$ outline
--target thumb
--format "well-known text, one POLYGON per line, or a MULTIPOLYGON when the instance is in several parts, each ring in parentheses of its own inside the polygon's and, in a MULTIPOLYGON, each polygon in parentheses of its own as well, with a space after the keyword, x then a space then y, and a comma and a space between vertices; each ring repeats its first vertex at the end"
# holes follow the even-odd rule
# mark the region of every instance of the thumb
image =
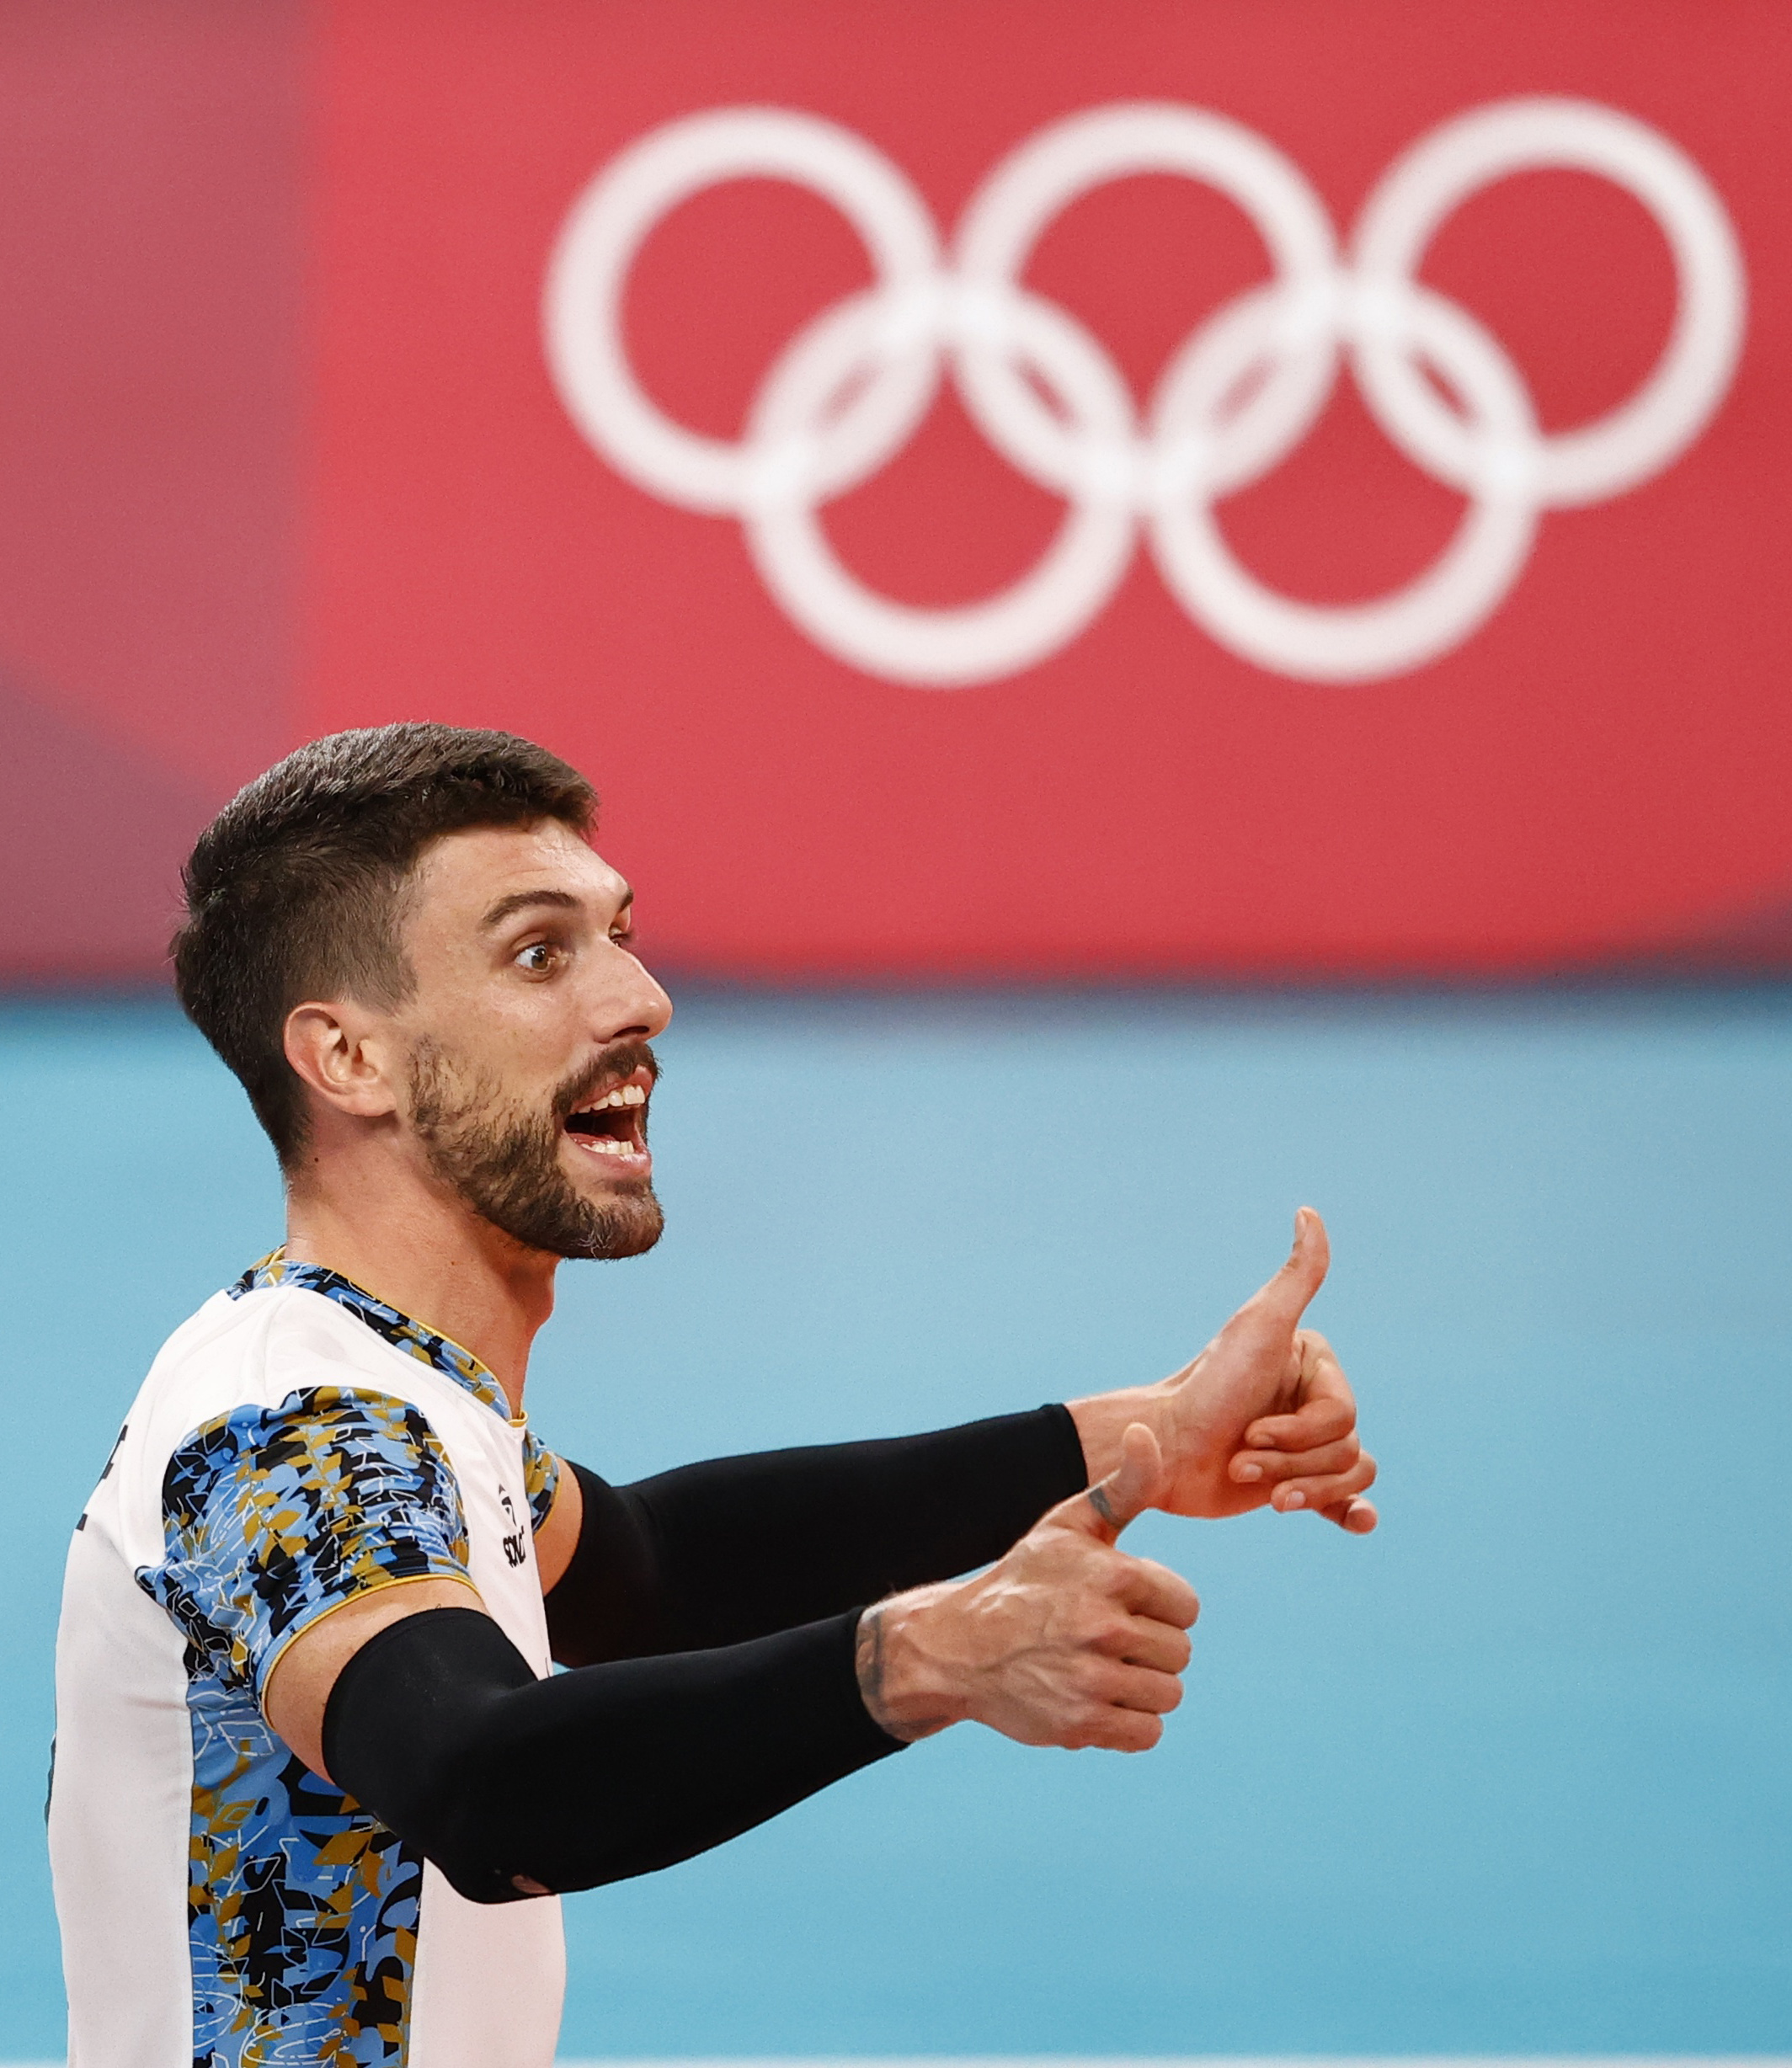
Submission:
POLYGON ((1304 1206, 1296 1212, 1293 1245, 1282 1268, 1261 1288, 1251 1304, 1268 1308, 1290 1328, 1297 1324, 1325 1278, 1330 1263, 1329 1239, 1322 1219, 1315 1209, 1304 1206))
POLYGON ((1106 1543, 1112 1543, 1129 1522, 1157 1502, 1165 1490, 1165 1473, 1160 1448, 1155 1433, 1142 1421, 1128 1426, 1122 1439, 1122 1462, 1107 1478, 1090 1487, 1082 1499, 1071 1504, 1070 1523, 1106 1543))

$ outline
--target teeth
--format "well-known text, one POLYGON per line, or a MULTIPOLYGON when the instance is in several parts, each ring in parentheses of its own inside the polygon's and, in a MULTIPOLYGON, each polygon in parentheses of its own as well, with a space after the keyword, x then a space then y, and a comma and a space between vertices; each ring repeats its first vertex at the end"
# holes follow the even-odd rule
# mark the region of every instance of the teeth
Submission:
POLYGON ((630 1156, 636 1153, 633 1143, 603 1136, 583 1136, 578 1138, 581 1146, 595 1154, 610 1156, 630 1156))
POLYGON ((600 1100, 581 1111, 594 1111, 645 1106, 648 1095, 646 1089, 637 1085, 631 1084, 613 1090, 600 1100))

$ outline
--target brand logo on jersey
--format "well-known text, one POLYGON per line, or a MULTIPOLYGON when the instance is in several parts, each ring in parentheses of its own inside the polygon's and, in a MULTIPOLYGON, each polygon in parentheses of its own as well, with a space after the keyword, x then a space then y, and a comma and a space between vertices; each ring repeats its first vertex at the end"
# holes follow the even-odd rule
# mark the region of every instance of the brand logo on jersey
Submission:
POLYGON ((506 1563, 515 1569, 522 1566, 526 1561, 527 1554, 525 1533, 520 1523, 516 1511, 507 1491, 500 1488, 499 1496, 512 1529, 501 1537, 506 1563))

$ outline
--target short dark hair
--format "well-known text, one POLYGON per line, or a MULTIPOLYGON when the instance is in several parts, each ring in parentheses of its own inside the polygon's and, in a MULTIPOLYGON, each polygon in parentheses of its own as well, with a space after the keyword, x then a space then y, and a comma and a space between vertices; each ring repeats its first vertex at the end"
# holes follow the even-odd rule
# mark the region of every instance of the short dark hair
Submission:
POLYGON ((288 1013, 305 999, 350 996, 381 1006, 401 1004, 414 980, 398 930, 403 887, 426 845, 442 835, 471 827, 559 820, 587 836, 595 823, 598 798, 587 779, 549 751, 509 733, 409 722, 332 734, 299 749, 242 790, 202 833, 182 873, 188 916, 170 946, 181 1005, 243 1085, 285 1168, 291 1167, 305 1140, 306 1111, 300 1081, 285 1057, 282 1032, 288 1013))

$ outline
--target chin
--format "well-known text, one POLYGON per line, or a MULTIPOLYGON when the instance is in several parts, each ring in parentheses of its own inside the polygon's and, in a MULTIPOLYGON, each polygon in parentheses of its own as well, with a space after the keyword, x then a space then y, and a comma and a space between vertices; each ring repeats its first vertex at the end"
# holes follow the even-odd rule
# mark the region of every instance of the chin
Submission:
POLYGON ((616 1259, 643 1254, 657 1244, 664 1231, 664 1213, 659 1203, 649 1188, 639 1197, 613 1203, 604 1216, 609 1225, 601 1256, 616 1259))
POLYGON ((660 1205, 647 1180, 592 1188, 575 1186, 561 1175, 556 1182, 467 1194, 467 1202, 485 1220, 525 1249, 545 1256, 571 1260, 611 1261, 637 1255, 653 1247, 663 1230, 664 1218, 660 1205))
POLYGON ((633 1183, 605 1186, 597 1198, 586 1197, 586 1219, 574 1238, 562 1247, 563 1255, 589 1261, 618 1261, 645 1253, 657 1244, 664 1230, 664 1213, 649 1182, 633 1183))

